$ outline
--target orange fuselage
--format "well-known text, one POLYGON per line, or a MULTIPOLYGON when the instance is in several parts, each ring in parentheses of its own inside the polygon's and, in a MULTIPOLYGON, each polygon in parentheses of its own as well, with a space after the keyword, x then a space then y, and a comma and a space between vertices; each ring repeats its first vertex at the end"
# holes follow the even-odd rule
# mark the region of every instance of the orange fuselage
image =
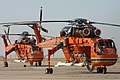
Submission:
POLYGON ((74 62, 74 61, 78 62, 78 63, 83 61, 82 53, 86 53, 87 55, 88 60, 90 61, 93 66, 110 66, 116 63, 118 56, 116 52, 116 48, 114 47, 111 48, 110 46, 110 48, 108 47, 102 49, 102 51, 105 53, 101 54, 97 54, 99 53, 95 51, 95 43, 98 43, 99 40, 102 40, 104 43, 104 41, 108 42, 108 40, 107 39, 95 38, 86 38, 70 37, 58 37, 56 38, 52 38, 54 39, 47 40, 44 42, 38 44, 39 47, 46 48, 53 48, 51 52, 53 53, 57 51, 59 47, 60 48, 61 48, 65 56, 67 62, 74 62), (62 48, 60 45, 58 45, 61 41, 63 44, 62 48))

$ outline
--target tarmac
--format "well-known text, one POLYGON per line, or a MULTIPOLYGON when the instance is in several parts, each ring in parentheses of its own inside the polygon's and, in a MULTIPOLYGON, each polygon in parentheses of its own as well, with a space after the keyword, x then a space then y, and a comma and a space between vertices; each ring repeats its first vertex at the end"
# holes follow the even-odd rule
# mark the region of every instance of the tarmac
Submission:
POLYGON ((67 67, 69 66, 65 67, 54 67, 55 63, 56 65, 58 61, 64 62, 64 60, 60 59, 55 59, 51 61, 52 66, 50 67, 52 67, 54 71, 53 74, 45 74, 45 70, 47 67, 47 60, 45 60, 43 61, 43 65, 40 67, 36 67, 34 66, 32 67, 28 64, 30 63, 16 63, 13 61, 14 60, 8 61, 9 65, 9 67, 4 67, 3 62, 4 61, 0 61, 0 80, 120 80, 120 62, 118 62, 114 65, 107 68, 107 74, 97 73, 95 69, 91 74, 86 68, 87 67, 79 67, 73 66, 67 67), (27 67, 23 67, 24 65, 25 64, 27 65, 27 67))

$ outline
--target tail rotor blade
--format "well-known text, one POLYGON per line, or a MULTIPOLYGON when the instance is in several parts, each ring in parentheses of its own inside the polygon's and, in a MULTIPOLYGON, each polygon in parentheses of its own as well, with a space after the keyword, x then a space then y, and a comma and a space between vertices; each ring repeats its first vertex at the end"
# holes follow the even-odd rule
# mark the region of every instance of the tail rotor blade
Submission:
POLYGON ((7 34, 6 30, 4 30, 4 33, 7 34))
POLYGON ((47 33, 48 33, 48 30, 42 27, 41 22, 42 24, 42 8, 41 6, 40 15, 40 20, 39 31, 41 29, 43 31, 47 33))
POLYGON ((47 34, 48 32, 48 30, 42 27, 41 26, 42 31, 46 32, 47 34))
POLYGON ((8 33, 7 31, 8 35, 10 31, 10 27, 8 27, 8 33))
POLYGON ((43 37, 42 36, 42 40, 45 41, 47 39, 43 37))
POLYGON ((42 8, 41 6, 40 15, 40 24, 41 26, 42 18, 42 8))

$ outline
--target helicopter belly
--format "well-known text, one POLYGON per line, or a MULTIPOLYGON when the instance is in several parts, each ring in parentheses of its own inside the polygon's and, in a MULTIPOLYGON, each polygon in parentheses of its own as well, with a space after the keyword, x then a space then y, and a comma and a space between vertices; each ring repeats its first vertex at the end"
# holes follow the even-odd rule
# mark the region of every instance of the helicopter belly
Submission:
POLYGON ((43 59, 43 53, 42 53, 38 51, 34 51, 34 54, 30 54, 28 57, 28 61, 31 62, 41 62, 43 59))

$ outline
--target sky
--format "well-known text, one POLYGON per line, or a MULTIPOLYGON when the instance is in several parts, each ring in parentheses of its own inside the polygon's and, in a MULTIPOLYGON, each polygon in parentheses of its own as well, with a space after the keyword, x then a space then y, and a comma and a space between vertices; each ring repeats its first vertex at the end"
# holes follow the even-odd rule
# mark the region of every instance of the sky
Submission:
MULTIPOLYGON (((84 18, 90 20, 90 21, 103 22, 111 23, 120 24, 120 4, 119 6, 120 0, 0 0, 0 22, 4 22, 29 21, 39 20, 39 13, 41 5, 43 8, 43 20, 62 20, 67 19, 84 18)), ((119 35, 120 33, 120 28, 111 26, 99 25, 94 25, 97 27, 102 30, 101 38, 109 38, 114 40, 117 48, 117 52, 120 56, 120 39, 119 35)), ((43 35, 60 36, 59 35, 60 30, 68 23, 49 23, 47 24, 41 24, 50 31, 49 32, 48 34, 41 32, 43 35)), ((11 33, 21 33, 24 31, 28 31, 33 34, 33 30, 26 26, 12 26, 10 32, 11 33)), ((2 39, 0 39, 0 55, 4 55, 4 48, 2 39)), ((58 51, 57 53, 56 51, 55 57, 63 57, 63 55, 62 51, 58 51)), ((0 33, 3 33, 4 29, 7 29, 0 26, 0 33)), ((18 39, 18 37, 10 37, 11 41, 15 42, 13 41, 16 39, 18 39)), ((10 55, 10 56, 14 56, 14 53, 10 55)))

